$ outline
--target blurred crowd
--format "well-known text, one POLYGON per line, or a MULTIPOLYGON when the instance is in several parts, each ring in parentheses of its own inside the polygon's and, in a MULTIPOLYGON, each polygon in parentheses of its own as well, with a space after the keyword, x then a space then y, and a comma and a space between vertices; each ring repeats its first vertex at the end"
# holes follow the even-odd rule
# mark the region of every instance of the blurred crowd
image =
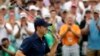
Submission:
POLYGON ((43 19, 52 25, 48 27, 48 31, 45 35, 45 37, 47 41, 49 48, 51 48, 55 40, 54 39, 53 33, 58 33, 60 37, 59 44, 57 48, 56 55, 57 56, 97 56, 95 55, 100 56, 100 20, 100 0, 0 0, 0 56, 15 56, 16 52, 19 48, 22 43, 23 39, 24 39, 30 36, 35 32, 34 21, 37 19, 43 19))

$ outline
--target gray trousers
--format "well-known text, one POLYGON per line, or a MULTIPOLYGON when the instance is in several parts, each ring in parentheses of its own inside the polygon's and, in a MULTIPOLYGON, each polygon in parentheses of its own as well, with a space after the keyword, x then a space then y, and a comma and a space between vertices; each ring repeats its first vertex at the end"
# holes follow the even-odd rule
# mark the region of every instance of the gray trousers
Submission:
POLYGON ((62 47, 62 56, 80 56, 79 53, 79 46, 80 45, 76 44, 72 46, 68 46, 64 45, 62 47))

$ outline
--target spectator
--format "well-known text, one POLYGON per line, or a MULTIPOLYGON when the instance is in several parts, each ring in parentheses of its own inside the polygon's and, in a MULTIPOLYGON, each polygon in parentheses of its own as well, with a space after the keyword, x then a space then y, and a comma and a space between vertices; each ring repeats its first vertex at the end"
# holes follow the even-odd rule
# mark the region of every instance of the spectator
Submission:
POLYGON ((52 23, 53 28, 54 26, 54 31, 57 32, 58 32, 61 25, 62 24, 60 24, 62 19, 60 18, 62 17, 58 16, 55 10, 51 10, 50 13, 51 16, 50 19, 49 23, 52 23))
POLYGON ((34 33, 35 29, 34 28, 34 24, 30 22, 28 22, 26 16, 24 14, 23 16, 21 15, 22 16, 20 21, 17 22, 17 29, 18 29, 15 33, 15 37, 17 38, 16 41, 17 47, 19 50, 19 47, 21 44, 23 40, 24 39, 30 36, 34 33))
POLYGON ((18 28, 15 18, 15 14, 13 13, 9 13, 9 19, 6 23, 7 30, 8 29, 10 30, 9 39, 10 43, 11 41, 12 46, 16 48, 16 43, 15 45, 16 40, 15 36, 15 32, 19 30, 15 28, 18 28))
POLYGON ((8 1, 4 0, 6 1, 3 0, 0 0, 0 7, 2 5, 6 5, 6 2, 8 1))
POLYGON ((43 0, 45 6, 48 7, 51 5, 50 2, 50 0, 43 0))
POLYGON ((1 41, 4 37, 8 37, 8 36, 11 32, 5 24, 5 22, 2 14, 0 17, 0 35, 1 33, 0 39, 0 43, 1 45, 1 41))
POLYGON ((38 9, 39 10, 36 6, 32 5, 30 5, 29 8, 28 15, 28 19, 30 22, 34 22, 36 18, 34 17, 36 17, 36 13, 38 9))
POLYGON ((98 1, 94 0, 89 0, 90 6, 91 11, 94 11, 96 8, 97 3, 98 5, 98 1))
POLYGON ((89 33, 88 38, 88 45, 87 56, 91 56, 100 55, 99 51, 100 49, 100 45, 98 44, 99 42, 100 33, 99 35, 100 28, 99 30, 100 23, 99 25, 100 21, 99 17, 99 13, 96 9, 96 11, 94 11, 93 15, 94 17, 93 18, 89 23, 88 21, 87 27, 85 31, 86 32, 88 32, 89 33))
POLYGON ((2 41, 2 46, 1 44, 2 50, 2 55, 5 56, 15 56, 16 51, 14 47, 10 44, 10 42, 8 38, 3 38, 2 41))
POLYGON ((97 0, 97 4, 95 9, 100 11, 100 6, 99 8, 100 4, 100 1, 98 0, 97 0))
POLYGON ((8 10, 7 6, 3 5, 0 7, 0 12, 4 17, 4 18, 7 22, 9 15, 8 14, 8 10))
POLYGON ((83 0, 84 6, 86 11, 88 9, 89 10, 90 9, 90 5, 88 0, 83 0))
POLYGON ((64 22, 65 24, 65 20, 68 12, 67 11, 63 11, 61 14, 63 24, 64 22))
POLYGON ((63 5, 63 9, 69 11, 70 11, 72 5, 76 5, 78 9, 77 13, 78 11, 79 13, 84 11, 85 7, 84 9, 84 5, 82 1, 76 0, 71 0, 67 2, 63 5))
POLYGON ((70 12, 72 13, 75 18, 74 21, 75 19, 76 24, 80 25, 80 23, 82 19, 82 15, 81 14, 77 12, 77 6, 76 5, 72 5, 71 8, 70 12))
POLYGON ((56 11, 57 15, 60 15, 61 11, 61 5, 60 1, 55 1, 54 6, 54 7, 56 11))
MULTIPOLYGON (((48 26, 48 29, 46 35, 45 33, 45 38, 50 49, 51 49, 52 45, 53 47, 54 41, 54 36, 52 35, 56 32, 53 32, 52 26, 48 26)), ((50 18, 51 17, 46 17, 45 20, 47 22, 49 22, 50 18)))
POLYGON ((90 15, 92 14, 90 10, 87 10, 85 13, 84 19, 81 21, 80 27, 82 35, 81 44, 80 42, 81 55, 86 56, 86 54, 87 52, 86 53, 87 47, 88 35, 85 31, 84 33, 84 29, 86 28, 87 22, 91 20, 92 16, 90 15))
POLYGON ((48 8, 43 5, 43 0, 37 0, 36 5, 36 6, 41 12, 42 17, 45 18, 45 16, 50 16, 50 13, 48 8))
POLYGON ((68 14, 65 20, 67 22, 61 26, 59 34, 62 40, 62 45, 63 43, 62 50, 62 56, 79 56, 79 47, 78 42, 81 35, 80 29, 79 26, 78 26, 75 24, 73 19, 75 18, 71 16, 74 16, 72 14, 68 14))

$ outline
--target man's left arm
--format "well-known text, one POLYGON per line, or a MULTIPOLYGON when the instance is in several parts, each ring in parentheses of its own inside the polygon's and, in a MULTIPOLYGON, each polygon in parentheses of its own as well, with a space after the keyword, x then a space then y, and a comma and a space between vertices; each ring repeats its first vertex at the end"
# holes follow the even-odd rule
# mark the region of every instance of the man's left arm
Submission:
POLYGON ((57 50, 58 42, 58 35, 56 34, 54 34, 54 38, 55 40, 53 45, 50 50, 50 52, 46 55, 49 56, 55 56, 56 50, 57 50))
POLYGON ((8 53, 12 56, 15 56, 15 51, 13 50, 9 50, 3 46, 1 46, 3 51, 7 52, 8 53))

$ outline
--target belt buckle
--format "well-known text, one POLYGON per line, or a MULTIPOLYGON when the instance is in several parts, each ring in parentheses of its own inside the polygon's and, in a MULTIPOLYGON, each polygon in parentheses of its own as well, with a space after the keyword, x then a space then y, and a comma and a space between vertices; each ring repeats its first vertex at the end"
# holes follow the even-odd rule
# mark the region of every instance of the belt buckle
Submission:
POLYGON ((72 46, 72 44, 67 45, 70 46, 72 46))

